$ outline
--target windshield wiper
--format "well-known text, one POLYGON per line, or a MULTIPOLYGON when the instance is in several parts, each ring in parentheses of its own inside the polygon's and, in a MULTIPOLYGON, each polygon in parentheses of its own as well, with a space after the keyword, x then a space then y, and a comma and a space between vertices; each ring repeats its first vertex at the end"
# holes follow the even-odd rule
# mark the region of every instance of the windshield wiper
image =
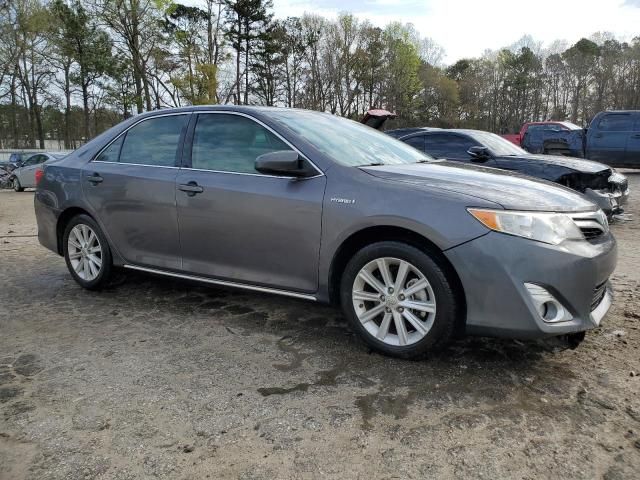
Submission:
POLYGON ((365 164, 358 165, 358 167, 378 166, 382 166, 385 165, 384 163, 380 162, 371 162, 373 163, 365 164))

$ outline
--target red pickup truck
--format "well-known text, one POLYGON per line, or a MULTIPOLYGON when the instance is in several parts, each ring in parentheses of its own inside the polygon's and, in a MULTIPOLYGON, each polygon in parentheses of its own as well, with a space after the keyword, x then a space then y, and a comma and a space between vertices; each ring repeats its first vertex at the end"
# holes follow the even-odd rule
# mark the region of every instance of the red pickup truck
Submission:
POLYGON ((523 125, 519 133, 513 134, 503 134, 502 137, 521 147, 521 145, 526 133, 538 129, 556 129, 561 131, 580 130, 581 128, 576 125, 569 122, 557 121, 545 121, 543 122, 530 122, 523 124, 523 125))

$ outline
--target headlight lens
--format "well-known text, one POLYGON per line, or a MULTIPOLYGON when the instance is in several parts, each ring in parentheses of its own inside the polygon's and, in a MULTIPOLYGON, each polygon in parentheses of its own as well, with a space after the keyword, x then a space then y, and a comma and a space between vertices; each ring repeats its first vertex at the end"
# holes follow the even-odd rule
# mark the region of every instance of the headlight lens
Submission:
POLYGON ((495 231, 555 245, 559 244, 566 240, 577 240, 584 239, 583 234, 569 215, 558 213, 536 212, 527 212, 468 208, 470 214, 488 228, 495 231))

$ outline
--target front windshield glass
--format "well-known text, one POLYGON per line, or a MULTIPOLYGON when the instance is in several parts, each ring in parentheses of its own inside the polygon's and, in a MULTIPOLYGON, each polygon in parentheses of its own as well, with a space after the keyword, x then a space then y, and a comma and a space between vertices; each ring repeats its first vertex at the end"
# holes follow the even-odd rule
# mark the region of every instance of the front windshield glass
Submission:
POLYGON ((568 122, 564 121, 566 122, 561 122, 561 124, 570 130, 582 130, 582 128, 570 122, 568 122))
POLYGON ((273 110, 269 113, 274 120, 284 125, 302 137, 320 151, 342 165, 349 166, 408 164, 433 160, 433 158, 404 143, 363 124, 326 113, 300 110, 283 110, 273 110))
POLYGON ((477 141, 483 146, 488 147, 492 154, 496 156, 513 156, 526 154, 529 153, 511 142, 495 134, 487 132, 475 131, 470 136, 477 141))

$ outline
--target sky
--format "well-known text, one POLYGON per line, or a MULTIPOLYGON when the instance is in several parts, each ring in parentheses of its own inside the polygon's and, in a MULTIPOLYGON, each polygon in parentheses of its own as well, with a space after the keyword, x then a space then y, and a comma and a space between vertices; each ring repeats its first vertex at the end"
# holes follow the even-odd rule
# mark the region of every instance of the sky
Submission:
POLYGON ((347 11, 362 19, 369 19, 374 25, 382 27, 391 21, 413 24, 423 37, 430 37, 445 49, 444 64, 451 64, 462 58, 481 56, 485 50, 495 50, 511 45, 527 34, 548 47, 554 40, 565 40, 571 44, 596 32, 611 32, 619 39, 630 40, 635 36, 640 36, 640 0, 430 0, 273 0, 275 17, 300 16, 306 12, 319 14, 329 18, 335 18, 339 12, 347 11))

